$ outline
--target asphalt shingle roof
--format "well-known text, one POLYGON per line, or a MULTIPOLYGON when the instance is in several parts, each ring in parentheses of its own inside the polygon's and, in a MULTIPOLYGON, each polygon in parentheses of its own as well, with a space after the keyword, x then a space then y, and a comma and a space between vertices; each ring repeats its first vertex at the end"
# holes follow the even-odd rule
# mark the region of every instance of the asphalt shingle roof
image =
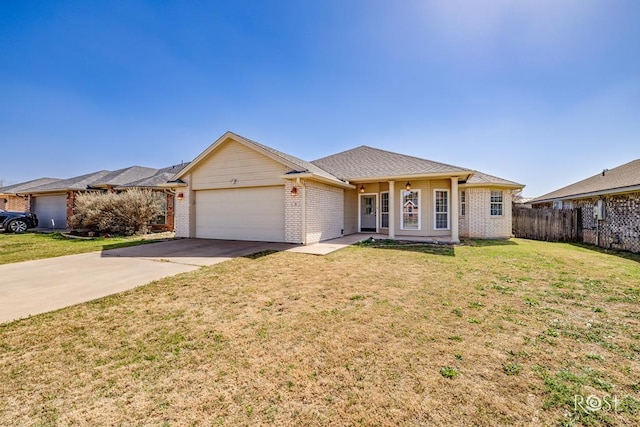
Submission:
POLYGON ((439 173, 469 173, 471 170, 455 166, 419 158, 365 146, 361 146, 356 148, 315 160, 310 163, 342 179, 349 180, 354 180, 390 176, 404 176, 439 173))
POLYGON ((106 186, 119 186, 127 184, 131 182, 140 180, 151 177, 157 173, 159 169, 137 166, 132 166, 111 172, 97 179, 89 185, 93 187, 106 186))
POLYGON ((175 174, 188 165, 188 163, 181 164, 159 169, 138 166, 134 166, 114 171, 100 171, 66 179, 43 178, 10 186, 0 188, 0 194, 12 194, 17 192, 34 193, 39 193, 57 191, 80 190, 85 190, 89 188, 96 188, 100 186, 112 186, 118 188, 125 188, 138 187, 151 188, 165 183, 175 174))
POLYGON ((478 171, 475 171, 473 175, 467 181, 468 184, 492 184, 509 186, 520 187, 524 187, 523 185, 518 183, 478 171))
POLYGON ((41 178, 33 180, 16 184, 10 185, 0 188, 0 194, 14 194, 24 192, 32 188, 56 182, 61 180, 58 178, 41 178))
POLYGON ((567 198, 599 192, 608 191, 614 192, 626 188, 640 185, 640 159, 637 159, 617 167, 595 175, 564 187, 534 199, 534 202, 540 202, 550 200, 567 198))
POLYGON ((29 189, 28 192, 31 193, 72 190, 83 190, 93 183, 107 175, 110 171, 102 170, 104 171, 95 172, 67 179, 61 180, 29 189))
POLYGON ((157 187, 161 184, 165 184, 176 174, 186 167, 190 163, 183 163, 183 164, 171 166, 163 169, 157 170, 156 174, 149 177, 128 183, 120 186, 122 188, 131 188, 135 187, 142 188, 153 188, 157 187))

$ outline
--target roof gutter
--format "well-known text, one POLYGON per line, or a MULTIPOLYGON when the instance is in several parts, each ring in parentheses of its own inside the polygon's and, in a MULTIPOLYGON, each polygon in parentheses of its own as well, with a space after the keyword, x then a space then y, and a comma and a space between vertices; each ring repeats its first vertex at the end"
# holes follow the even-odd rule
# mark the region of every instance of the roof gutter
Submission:
POLYGON ((78 189, 53 189, 51 190, 29 191, 25 192, 25 195, 50 194, 51 195, 61 194, 64 194, 70 191, 86 191, 88 190, 78 189))
POLYGON ((467 179, 473 175, 474 171, 468 170, 463 170, 453 173, 440 173, 418 174, 401 175, 391 176, 381 176, 369 177, 353 178, 349 178, 349 181, 361 183, 376 182, 395 180, 405 180, 425 178, 429 179, 436 178, 444 178, 459 177, 457 178, 465 177, 467 179))
POLYGON ((301 173, 293 173, 285 174, 280 176, 281 179, 309 179, 320 182, 340 187, 347 189, 354 189, 357 187, 347 182, 332 180, 319 175, 314 174, 310 172, 303 172, 301 173))
POLYGON ((161 183, 157 185, 157 187, 164 188, 173 188, 186 187, 189 185, 185 182, 180 180, 176 181, 170 181, 165 183, 161 183))
POLYGON ((484 183, 468 183, 460 184, 460 187, 468 188, 479 187, 495 187, 513 189, 521 189, 525 188, 525 185, 514 183, 516 184, 497 183, 488 182, 484 183))

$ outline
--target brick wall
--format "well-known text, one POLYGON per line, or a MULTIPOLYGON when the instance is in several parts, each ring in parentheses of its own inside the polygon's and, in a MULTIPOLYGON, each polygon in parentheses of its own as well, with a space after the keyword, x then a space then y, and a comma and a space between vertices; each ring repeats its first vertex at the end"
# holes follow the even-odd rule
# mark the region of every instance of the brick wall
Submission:
POLYGON ((500 189, 484 187, 468 187, 463 189, 466 193, 467 203, 466 224, 460 223, 460 235, 472 238, 509 238, 512 234, 512 206, 511 195, 509 191, 500 189), (502 191, 503 195, 503 216, 491 216, 491 191, 502 191), (465 234, 462 233, 463 227, 465 227, 465 234))
POLYGON ((640 192, 626 194, 605 196, 573 201, 573 207, 582 207, 583 242, 595 245, 597 240, 600 247, 627 250, 633 252, 640 252, 640 192), (599 231, 596 227, 596 220, 593 215, 593 209, 597 204, 599 197, 605 202, 605 218, 598 223, 599 231))
MULTIPOLYGON (((191 199, 191 192, 189 187, 180 187, 176 189, 176 193, 183 193, 183 199, 178 201, 176 197, 174 209, 175 215, 174 221, 175 225, 175 236, 186 238, 193 237, 190 232, 191 226, 190 227, 191 199)), ((183 177, 182 180, 188 183, 190 179, 190 176, 186 177, 183 177)))
POLYGON ((306 222, 306 245, 342 236, 344 225, 344 190, 339 188, 312 181, 304 181, 305 190, 293 181, 287 181, 285 185, 285 242, 299 244, 303 242, 303 205, 306 206, 304 218, 306 222), (294 186, 298 188, 297 195, 292 195, 291 191, 294 186))
POLYGON ((22 197, 24 196, 7 195, 9 196, 4 196, 7 200, 5 206, 5 210, 10 211, 14 211, 21 212, 30 211, 31 207, 30 196, 22 197))
POLYGON ((73 228, 70 223, 71 218, 75 213, 75 201, 77 193, 78 192, 72 191, 71 191, 67 193, 66 212, 67 222, 67 226, 68 228, 73 229, 73 228))
POLYGON ((310 244, 325 240, 341 237, 343 233, 344 225, 344 190, 340 188, 335 187, 312 181, 306 181, 306 228, 307 236, 306 243, 310 244))
POLYGON ((291 180, 287 180, 285 184, 285 207, 284 211, 285 217, 285 242, 290 243, 299 244, 303 243, 302 220, 302 202, 303 194, 302 187, 291 180), (294 186, 297 188, 297 194, 292 196, 291 192, 294 186))

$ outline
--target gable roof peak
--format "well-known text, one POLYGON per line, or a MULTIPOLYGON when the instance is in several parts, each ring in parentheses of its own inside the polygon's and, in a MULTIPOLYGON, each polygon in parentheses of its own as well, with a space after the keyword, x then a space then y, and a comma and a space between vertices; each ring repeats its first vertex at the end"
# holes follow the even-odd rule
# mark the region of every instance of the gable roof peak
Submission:
POLYGON ((172 180, 178 180, 194 168, 214 151, 218 147, 230 139, 247 146, 285 165, 294 171, 300 173, 305 173, 307 172, 331 181, 342 183, 342 180, 324 170, 311 162, 308 162, 265 145, 240 135, 231 131, 227 131, 214 142, 186 167, 172 177, 172 180))

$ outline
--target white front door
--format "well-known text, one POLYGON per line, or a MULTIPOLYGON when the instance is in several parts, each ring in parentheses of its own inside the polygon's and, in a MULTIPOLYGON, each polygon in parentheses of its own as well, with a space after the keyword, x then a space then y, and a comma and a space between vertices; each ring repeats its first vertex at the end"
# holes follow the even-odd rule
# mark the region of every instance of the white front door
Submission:
POLYGON ((360 232, 377 232, 377 210, 376 195, 366 194, 360 196, 360 232))

